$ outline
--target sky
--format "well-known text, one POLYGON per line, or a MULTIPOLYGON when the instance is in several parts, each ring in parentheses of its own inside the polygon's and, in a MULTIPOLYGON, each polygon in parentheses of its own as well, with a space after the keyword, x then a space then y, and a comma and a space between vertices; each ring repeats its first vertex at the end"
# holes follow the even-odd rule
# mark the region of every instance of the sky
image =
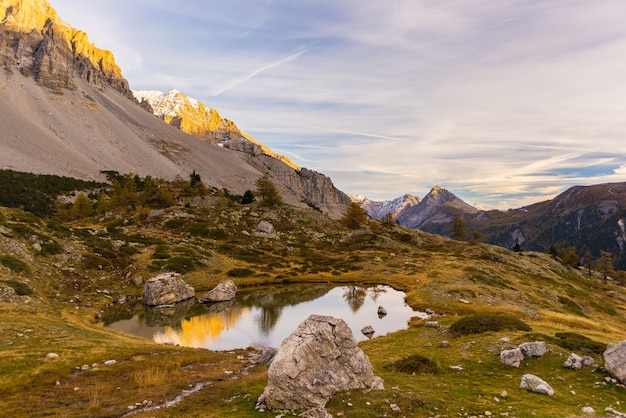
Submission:
POLYGON ((49 0, 64 21, 86 32, 95 46, 112 51, 132 89, 179 90, 213 108, 259 141, 304 167, 326 174, 341 191, 378 200, 388 200, 409 193, 422 197, 438 184, 471 204, 500 209, 514 208, 549 199, 571 186, 626 181, 626 0, 176 0, 49 0))

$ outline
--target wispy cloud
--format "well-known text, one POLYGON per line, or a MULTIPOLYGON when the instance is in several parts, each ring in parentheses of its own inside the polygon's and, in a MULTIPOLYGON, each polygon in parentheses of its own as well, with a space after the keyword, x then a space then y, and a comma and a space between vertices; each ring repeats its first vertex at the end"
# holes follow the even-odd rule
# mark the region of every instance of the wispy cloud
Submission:
POLYGON ((219 88, 211 95, 213 96, 218 96, 225 92, 233 89, 249 81, 260 74, 264 72, 283 65, 293 61, 306 52, 306 50, 302 50, 285 57, 270 63, 262 66, 254 70, 242 77, 234 80, 226 85, 219 88))
POLYGON ((258 1, 244 0, 192 2, 184 0, 173 10, 166 0, 125 0, 125 14, 120 14, 104 0, 77 3, 71 0, 51 0, 52 5, 72 14, 64 19, 89 33, 94 43, 109 42, 133 88, 178 88, 212 106, 258 140, 302 164, 331 176, 334 183, 344 191, 384 200, 407 193, 424 194, 436 183, 448 188, 466 200, 501 207, 543 200, 572 185, 626 180, 626 126, 622 121, 626 102, 626 24, 626 3, 622 0, 558 0, 540 1, 498 0, 453 0, 441 3, 428 0, 344 0, 258 1))

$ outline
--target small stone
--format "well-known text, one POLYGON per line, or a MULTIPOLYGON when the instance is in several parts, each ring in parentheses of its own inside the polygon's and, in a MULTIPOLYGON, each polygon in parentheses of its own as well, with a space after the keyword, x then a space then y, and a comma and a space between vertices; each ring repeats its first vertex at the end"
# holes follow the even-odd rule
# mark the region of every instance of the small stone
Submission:
POLYGON ((463 304, 470 304, 470 302, 468 300, 464 299, 459 299, 458 301, 463 304))
POLYGON ((449 346, 449 342, 445 340, 444 340, 440 342, 439 347, 444 348, 450 347, 449 346))
POLYGON ((82 370, 84 371, 89 369, 90 368, 89 365, 83 365, 82 367, 81 365, 81 370, 82 370))
POLYGON ((60 356, 56 353, 51 353, 53 352, 46 354, 46 358, 51 359, 58 359, 60 356))
POLYGON ((436 328, 440 328, 440 324, 436 321, 429 321, 425 322, 425 324, 426 327, 436 328))
POLYGON ((118 362, 115 360, 108 360, 103 363, 106 366, 110 366, 115 364, 118 362))
POLYGON ((504 390, 500 393, 500 397, 502 398, 506 398, 508 396, 508 392, 505 390, 504 390))
POLYGON ((61 385, 60 381, 57 380, 55 383, 55 386, 60 386, 61 385))
POLYGON ((456 366, 450 366, 448 367, 452 370, 459 371, 463 371, 464 369, 463 367, 459 365, 454 365, 456 366))
POLYGON ((507 344, 510 343, 510 338, 506 337, 504 337, 500 339, 500 342, 503 343, 507 344))
POLYGON ((379 317, 383 317, 387 315, 387 312, 385 308, 381 306, 379 306, 377 312, 379 317))
POLYGON ((390 409, 391 407, 392 412, 396 413, 400 413, 401 411, 400 407, 396 404, 390 404, 390 409))
POLYGON ((583 413, 583 414, 588 415, 595 415, 595 411, 592 407, 586 406, 581 409, 583 413))

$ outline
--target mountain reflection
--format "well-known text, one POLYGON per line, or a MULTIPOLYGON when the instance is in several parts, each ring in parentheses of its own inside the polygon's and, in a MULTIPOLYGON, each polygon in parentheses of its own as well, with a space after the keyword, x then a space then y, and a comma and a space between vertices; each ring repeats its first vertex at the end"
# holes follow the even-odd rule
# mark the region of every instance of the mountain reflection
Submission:
POLYGON ((223 331, 234 327, 237 323, 240 317, 248 312, 250 308, 233 308, 232 305, 230 310, 226 310, 209 314, 200 315, 185 319, 180 324, 180 329, 175 329, 171 327, 167 327, 165 331, 154 334, 153 339, 156 343, 163 344, 171 344, 189 347, 197 348, 210 346, 212 341, 219 337, 223 331))

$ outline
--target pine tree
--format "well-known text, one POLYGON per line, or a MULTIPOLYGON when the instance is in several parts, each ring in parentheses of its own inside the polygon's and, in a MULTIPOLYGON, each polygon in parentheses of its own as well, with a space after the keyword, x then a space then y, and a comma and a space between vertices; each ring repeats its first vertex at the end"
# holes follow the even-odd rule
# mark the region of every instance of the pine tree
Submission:
POLYGON ((97 213, 101 215, 106 213, 109 209, 109 202, 106 194, 104 190, 102 190, 99 197, 96 207, 96 209, 97 213))
POLYGON ((92 202, 89 199, 84 193, 80 193, 77 197, 71 209, 72 214, 76 216, 77 218, 81 219, 90 216, 93 212, 92 202))
POLYGON ((462 241, 466 239, 467 234, 465 221, 459 215, 455 215, 453 222, 453 232, 451 238, 453 239, 462 241))
POLYGON ((256 195, 261 198, 261 204, 264 206, 276 206, 282 204, 282 199, 277 189, 270 179, 268 173, 256 180, 256 195))
POLYGON ((343 225, 350 229, 358 229, 364 226, 367 222, 368 216, 364 209, 356 202, 351 202, 347 208, 346 211, 340 221, 343 225))
POLYGON ((254 193, 250 190, 246 190, 246 191, 242 197, 241 203, 245 205, 245 204, 249 204, 254 202, 255 200, 254 193))

